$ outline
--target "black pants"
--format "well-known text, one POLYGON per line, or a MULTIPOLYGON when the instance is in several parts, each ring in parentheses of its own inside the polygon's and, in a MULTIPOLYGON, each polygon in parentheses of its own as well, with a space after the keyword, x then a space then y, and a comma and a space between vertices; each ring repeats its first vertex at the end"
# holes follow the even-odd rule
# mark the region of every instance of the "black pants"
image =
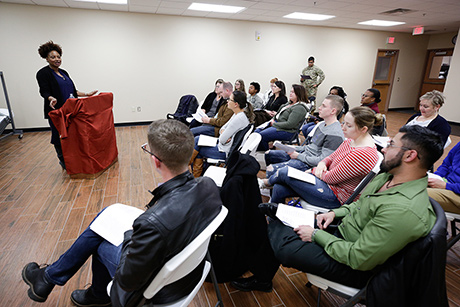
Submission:
MULTIPOLYGON (((354 270, 350 267, 335 260, 328 255, 323 248, 315 243, 302 241, 292 228, 284 225, 281 221, 270 219, 270 223, 268 226, 268 234, 270 243, 273 253, 269 252, 266 253, 267 257, 274 255, 270 262, 271 264, 266 269, 266 274, 271 273, 273 278, 280 263, 287 267, 291 267, 307 273, 311 273, 336 282, 349 286, 359 288, 364 287, 369 279, 372 275, 372 271, 364 271, 354 270)), ((267 281, 258 276, 258 280, 267 281)), ((269 259, 266 259, 265 263, 269 263, 269 259)))

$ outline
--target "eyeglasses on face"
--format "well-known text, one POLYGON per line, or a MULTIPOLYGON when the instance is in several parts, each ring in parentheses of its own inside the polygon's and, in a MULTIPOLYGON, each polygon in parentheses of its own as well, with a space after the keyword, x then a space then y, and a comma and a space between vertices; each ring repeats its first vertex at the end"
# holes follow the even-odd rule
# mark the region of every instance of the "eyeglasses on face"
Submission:
POLYGON ((146 144, 141 145, 141 149, 146 153, 151 155, 158 159, 161 163, 163 161, 157 156, 153 153, 148 150, 147 147, 148 143, 144 143, 146 144))
MULTIPOLYGON (((387 142, 387 144, 386 148, 399 148, 405 150, 405 151, 410 150, 415 150, 413 149, 408 147, 402 146, 396 146, 393 141, 394 140, 391 140, 387 142)), ((420 159, 420 157, 417 151, 417 158, 420 159)))

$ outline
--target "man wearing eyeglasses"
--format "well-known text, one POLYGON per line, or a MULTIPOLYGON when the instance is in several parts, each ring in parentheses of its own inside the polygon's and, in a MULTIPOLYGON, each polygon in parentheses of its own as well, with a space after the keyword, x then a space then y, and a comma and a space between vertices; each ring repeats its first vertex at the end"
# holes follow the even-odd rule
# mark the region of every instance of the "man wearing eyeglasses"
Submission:
POLYGON ((233 84, 229 82, 225 82, 220 85, 220 92, 222 97, 217 108, 217 113, 215 116, 210 118, 206 116, 202 117, 203 126, 201 126, 190 129, 195 137, 202 134, 212 136, 218 137, 220 128, 224 125, 229 121, 233 114, 232 110, 228 108, 227 103, 228 98, 230 97, 233 91, 233 84))
MULTIPOLYGON (((403 248, 409 243, 427 235, 435 224, 436 216, 429 201, 426 189, 428 181, 426 172, 443 154, 443 144, 439 135, 426 128, 418 126, 404 126, 383 151, 384 159, 381 165, 382 173, 375 177, 365 189, 357 201, 317 216, 316 222, 319 228, 303 225, 293 229, 283 224, 276 216, 277 205, 273 204, 264 204, 258 205, 262 212, 269 216, 268 234, 271 246, 263 253, 272 259, 272 265, 266 265, 267 276, 274 276, 280 264, 320 276, 332 281, 356 288, 364 287, 373 274, 376 267, 403 248), (342 221, 337 229, 329 232, 331 222, 335 219, 342 221)), ((252 277, 237 280, 231 283, 236 288, 243 291, 257 290, 269 292, 272 288, 271 279, 263 279, 259 276, 253 275, 252 277)))
MULTIPOLYGON (((146 207, 146 211, 133 221, 133 229, 125 231, 123 244, 116 246, 104 239, 89 227, 81 234, 70 248, 53 264, 41 267, 34 262, 28 264, 23 268, 22 277, 29 287, 28 294, 33 301, 45 302, 55 285, 63 285, 77 272, 90 256, 92 256, 92 285, 85 290, 74 290, 71 295, 71 301, 78 306, 138 306, 144 303, 143 292, 166 262, 182 250, 217 216, 222 205, 218 189, 212 180, 208 178, 195 179, 188 171, 188 163, 192 154, 195 139, 187 126, 177 120, 157 120, 148 127, 148 144, 142 145, 142 150, 150 156, 152 163, 165 182, 152 192, 153 198, 146 207), (109 298, 107 294, 107 286, 113 280, 109 298)), ((154 304, 165 304, 179 299, 191 292, 200 279, 203 268, 203 263, 188 275, 161 289, 151 300, 154 304)))

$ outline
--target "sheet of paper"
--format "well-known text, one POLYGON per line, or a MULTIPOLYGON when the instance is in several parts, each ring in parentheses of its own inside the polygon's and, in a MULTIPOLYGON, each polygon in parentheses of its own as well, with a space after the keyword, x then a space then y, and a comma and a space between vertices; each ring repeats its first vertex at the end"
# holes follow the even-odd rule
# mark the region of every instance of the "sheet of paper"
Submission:
POLYGON ((10 116, 9 113, 8 109, 4 108, 0 108, 0 115, 9 116, 10 116))
POLYGON ((279 141, 275 141, 273 145, 277 148, 276 149, 282 150, 289 154, 295 151, 295 147, 283 144, 279 141))
POLYGON ((196 113, 192 115, 194 119, 201 123, 202 123, 202 117, 206 116, 205 112, 201 109, 197 109, 197 112, 196 113))
POLYGON ((221 187, 225 178, 226 174, 226 168, 214 166, 209 166, 203 176, 211 178, 215 182, 218 187, 221 187))
POLYGON ((90 229, 112 244, 116 246, 120 245, 123 241, 124 237, 124 233, 128 230, 132 229, 132 226, 135 219, 145 211, 134 207, 116 203, 106 208, 93 222, 90 226, 90 229))
POLYGON ((312 184, 316 184, 316 177, 313 175, 309 173, 304 172, 294 168, 288 166, 288 177, 303 181, 312 184))
POLYGON ((445 181, 442 177, 436 174, 429 172, 427 174, 429 179, 436 179, 440 180, 445 181))
POLYGON ((278 204, 278 207, 276 215, 285 225, 295 228, 301 225, 308 225, 314 228, 314 223, 315 215, 314 211, 312 211, 283 204, 278 204))
POLYGON ((214 147, 217 145, 218 139, 219 138, 215 137, 204 135, 203 134, 199 136, 198 145, 199 146, 203 146, 214 147))

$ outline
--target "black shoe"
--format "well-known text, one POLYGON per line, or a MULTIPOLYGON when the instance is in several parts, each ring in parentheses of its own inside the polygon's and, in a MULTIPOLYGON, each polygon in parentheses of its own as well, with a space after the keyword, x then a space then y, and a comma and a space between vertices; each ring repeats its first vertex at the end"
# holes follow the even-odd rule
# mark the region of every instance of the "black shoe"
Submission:
POLYGON ((59 165, 61 166, 63 170, 66 170, 66 167, 64 162, 63 161, 59 161, 59 165))
POLYGON ((33 300, 39 302, 45 302, 48 296, 54 288, 54 284, 46 280, 45 273, 45 267, 41 268, 37 263, 31 262, 24 267, 22 271, 22 277, 25 282, 29 285, 28 296, 33 300))
POLYGON ((279 219, 276 217, 276 213, 278 208, 278 204, 274 203, 262 203, 258 205, 258 207, 260 212, 272 218, 273 219, 279 219))
POLYGON ((255 276, 252 276, 248 278, 240 278, 236 280, 231 282, 231 285, 235 288, 241 291, 247 292, 250 291, 254 291, 271 292, 273 289, 273 285, 271 281, 267 282, 262 282, 257 280, 255 276))
POLYGON ((83 307, 90 307, 95 306, 93 307, 102 306, 111 306, 111 301, 109 296, 107 294, 104 298, 96 297, 93 293, 91 287, 85 290, 76 290, 72 292, 71 296, 71 300, 76 306, 83 307))

